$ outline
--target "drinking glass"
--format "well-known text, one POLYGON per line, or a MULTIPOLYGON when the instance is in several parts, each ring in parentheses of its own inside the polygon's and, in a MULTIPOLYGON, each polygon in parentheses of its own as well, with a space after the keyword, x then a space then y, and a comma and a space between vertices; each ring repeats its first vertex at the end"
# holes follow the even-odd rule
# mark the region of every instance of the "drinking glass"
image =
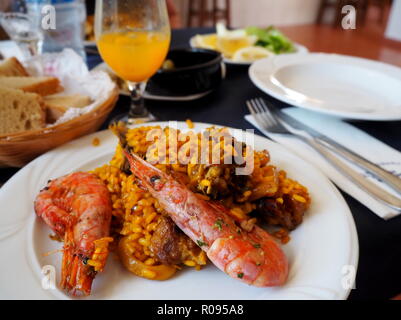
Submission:
POLYGON ((160 68, 167 54, 170 42, 171 33, 165 0, 97 0, 95 12, 95 35, 98 49, 102 58, 113 71, 121 78, 127 82, 131 95, 131 105, 128 113, 117 119, 131 123, 136 123, 142 121, 150 121, 156 118, 144 107, 143 94, 147 80, 160 68))
POLYGON ((30 16, 26 13, 16 12, 10 12, 6 13, 0 13, 0 21, 1 25, 11 39, 17 44, 26 60, 32 57, 41 53, 43 41, 43 35, 42 31, 36 21, 30 16))

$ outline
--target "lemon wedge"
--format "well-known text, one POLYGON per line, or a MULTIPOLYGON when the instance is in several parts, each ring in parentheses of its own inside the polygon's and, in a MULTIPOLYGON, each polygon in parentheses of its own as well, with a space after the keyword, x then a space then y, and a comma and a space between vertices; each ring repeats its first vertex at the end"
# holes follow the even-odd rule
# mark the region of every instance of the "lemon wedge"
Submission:
POLYGON ((211 34, 209 35, 196 35, 194 38, 194 46, 200 48, 215 50, 216 50, 217 46, 217 34, 211 34))
POLYGON ((219 50, 225 57, 230 58, 234 55, 235 52, 242 48, 252 46, 257 42, 257 37, 253 35, 248 35, 244 29, 230 30, 226 29, 225 25, 221 23, 216 24, 217 38, 217 42, 216 44, 218 52, 219 50))
POLYGON ((274 55, 272 52, 262 47, 256 46, 250 46, 239 49, 235 52, 233 56, 232 60, 236 62, 251 62, 274 55))
POLYGON ((224 56, 228 58, 232 58, 235 53, 240 50, 254 45, 256 41, 257 40, 253 37, 255 36, 233 37, 230 36, 226 37, 218 37, 217 40, 217 49, 221 52, 222 52, 224 56))

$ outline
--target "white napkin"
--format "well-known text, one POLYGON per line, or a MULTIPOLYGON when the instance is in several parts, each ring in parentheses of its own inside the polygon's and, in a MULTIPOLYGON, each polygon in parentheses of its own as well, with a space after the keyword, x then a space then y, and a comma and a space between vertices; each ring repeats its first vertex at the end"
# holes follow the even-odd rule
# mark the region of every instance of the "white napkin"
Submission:
POLYGON ((115 88, 115 84, 107 73, 103 71, 97 71, 89 72, 87 66, 82 57, 69 48, 65 48, 63 51, 55 53, 45 53, 35 57, 25 62, 25 66, 31 75, 42 76, 52 76, 56 77, 60 80, 63 87, 63 94, 82 94, 90 97, 92 101, 89 105, 81 108, 69 108, 55 123, 47 125, 50 127, 68 121, 85 113, 92 111, 109 98, 111 91, 115 88))
MULTIPOLYGON (((349 124, 344 122, 337 118, 328 116, 298 108, 286 108, 283 111, 312 128, 354 151, 358 154, 389 171, 401 177, 401 153, 362 131, 349 124)), ((294 137, 285 137, 281 135, 272 134, 260 129, 251 115, 246 115, 245 119, 272 139, 287 147, 299 156, 321 170, 329 178, 341 189, 359 201, 380 217, 387 220, 400 214, 384 205, 373 198, 345 177, 340 173, 310 147, 294 137)), ((361 171, 361 173, 367 176, 366 172, 361 171)), ((380 183, 377 179, 373 182, 380 183)))

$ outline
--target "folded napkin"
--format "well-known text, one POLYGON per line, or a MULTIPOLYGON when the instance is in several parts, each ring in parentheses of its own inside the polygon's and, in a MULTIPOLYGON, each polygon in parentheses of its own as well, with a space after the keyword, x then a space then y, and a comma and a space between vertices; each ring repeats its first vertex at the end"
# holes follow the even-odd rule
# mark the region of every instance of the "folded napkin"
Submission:
MULTIPOLYGON (((362 131, 349 124, 344 122, 337 118, 328 116, 298 108, 285 108, 283 111, 312 128, 329 137, 383 168, 401 177, 401 153, 362 131)), ((290 150, 319 169, 337 185, 341 189, 359 201, 380 217, 384 219, 388 219, 394 217, 399 213, 377 201, 345 177, 339 172, 321 156, 310 147, 296 138, 269 133, 261 129, 250 114, 244 118, 273 140, 285 146, 290 150)), ((360 173, 371 179, 376 183, 380 184, 380 182, 372 177, 368 177, 367 173, 361 170, 360 173)), ((387 187, 383 186, 384 189, 389 190, 387 187)))

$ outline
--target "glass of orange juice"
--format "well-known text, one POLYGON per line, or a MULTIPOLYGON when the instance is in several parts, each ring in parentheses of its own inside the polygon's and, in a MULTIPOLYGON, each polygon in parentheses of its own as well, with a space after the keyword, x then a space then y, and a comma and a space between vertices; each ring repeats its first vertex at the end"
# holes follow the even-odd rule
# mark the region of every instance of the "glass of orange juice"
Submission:
POLYGON ((165 0, 96 0, 95 21, 95 34, 98 49, 102 58, 111 69, 121 78, 126 81, 131 94, 131 106, 129 112, 118 119, 131 123, 155 120, 152 114, 144 107, 143 94, 147 80, 160 68, 168 52, 171 34, 165 0))

